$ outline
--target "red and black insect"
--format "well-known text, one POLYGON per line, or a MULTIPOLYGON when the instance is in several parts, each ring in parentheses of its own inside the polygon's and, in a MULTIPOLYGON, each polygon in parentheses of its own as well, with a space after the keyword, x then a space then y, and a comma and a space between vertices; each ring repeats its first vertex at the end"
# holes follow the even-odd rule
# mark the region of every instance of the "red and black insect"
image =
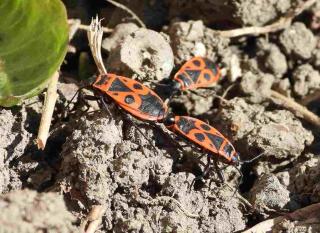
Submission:
POLYGON ((170 114, 162 121, 168 129, 172 131, 198 146, 203 150, 209 152, 209 160, 212 155, 217 155, 221 158, 223 162, 230 164, 236 165, 241 162, 238 154, 233 146, 228 139, 221 134, 218 130, 206 123, 198 119, 186 116, 174 116, 170 114))
POLYGON ((212 62, 212 61, 207 58, 201 57, 194 57, 187 61, 178 71, 174 76, 172 85, 175 91, 181 91, 197 89, 198 88, 207 87, 217 82, 220 77, 220 71, 219 67, 212 62))
POLYGON ((137 81, 126 77, 120 76, 113 74, 109 73, 107 74, 98 76, 92 86, 96 89, 102 94, 108 96, 122 108, 134 116, 142 120, 151 121, 161 121, 166 115, 168 110, 167 106, 157 94, 149 88, 137 81))

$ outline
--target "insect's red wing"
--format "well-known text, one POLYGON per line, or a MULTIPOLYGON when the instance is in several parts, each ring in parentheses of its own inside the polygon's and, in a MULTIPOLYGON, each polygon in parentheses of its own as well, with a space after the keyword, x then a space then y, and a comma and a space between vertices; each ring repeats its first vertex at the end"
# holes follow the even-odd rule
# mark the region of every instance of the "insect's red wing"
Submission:
POLYGON ((163 118, 167 111, 167 107, 159 96, 153 91, 139 82, 135 80, 113 74, 109 74, 105 76, 100 76, 93 85, 96 88, 105 93, 109 96, 119 105, 134 116, 140 119, 144 120, 155 121, 159 120, 163 118))
POLYGON ((217 82, 220 76, 220 71, 219 67, 210 60, 206 58, 200 57, 194 57, 185 63, 178 71, 175 75, 173 79, 177 82, 179 82, 182 90, 194 89, 202 87, 207 87, 217 82))
POLYGON ((174 130, 197 145, 201 148, 219 155, 223 157, 228 161, 232 161, 234 156, 236 152, 234 148, 230 142, 217 130, 213 127, 198 119, 190 117, 184 116, 176 116, 175 121, 174 130))

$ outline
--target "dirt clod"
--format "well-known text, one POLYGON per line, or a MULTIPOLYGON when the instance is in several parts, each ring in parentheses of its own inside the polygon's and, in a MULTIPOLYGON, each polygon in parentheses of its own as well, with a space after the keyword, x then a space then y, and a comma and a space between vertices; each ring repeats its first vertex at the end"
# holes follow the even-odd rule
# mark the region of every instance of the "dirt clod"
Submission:
POLYGON ((108 118, 101 118, 93 121, 85 119, 79 122, 77 126, 73 131, 72 135, 68 139, 64 145, 62 153, 63 160, 61 169, 62 171, 58 179, 58 183, 62 190, 71 192, 71 195, 77 195, 79 201, 83 201, 83 205, 94 204, 100 204, 105 202, 110 196, 117 186, 115 184, 110 176, 109 170, 111 165, 110 160, 112 159, 115 147, 116 144, 121 142, 121 133, 113 120, 108 124, 108 118), (100 127, 106 125, 109 127, 100 127))
POLYGON ((222 38, 213 33, 212 31, 204 26, 202 21, 189 21, 187 22, 178 22, 174 23, 169 27, 168 32, 170 36, 171 41, 171 45, 175 56, 175 61, 177 64, 181 64, 194 56, 205 56, 213 60, 217 59, 217 54, 222 54, 226 48, 229 42, 229 40, 225 38, 222 38))
POLYGON ((259 1, 251 0, 240 0, 236 1, 232 1, 234 5, 236 10, 235 14, 240 21, 243 25, 252 26, 260 26, 268 23, 273 20, 274 20, 286 12, 290 7, 291 0, 263 0, 259 1))
POLYGON ((135 31, 137 31, 139 28, 136 24, 132 23, 121 23, 123 24, 118 24, 114 29, 114 30, 110 36, 110 37, 105 38, 102 43, 102 48, 109 52, 117 48, 123 42, 126 37, 135 31))
POLYGON ((283 210, 288 204, 290 200, 289 192, 286 187, 282 186, 276 176, 271 174, 267 175, 262 175, 256 182, 254 186, 250 191, 249 199, 253 206, 255 210, 261 213, 268 213, 268 211, 276 211, 283 210))
POLYGON ((276 77, 281 78, 286 72, 288 67, 287 63, 286 58, 284 55, 276 45, 271 43, 268 43, 264 40, 260 40, 258 43, 258 48, 260 48, 259 52, 257 54, 259 60, 259 65, 262 66, 264 72, 264 70, 271 73, 276 77))
MULTIPOLYGON (((254 148, 261 151, 265 151, 268 155, 273 156, 282 161, 282 165, 287 164, 295 158, 301 155, 306 145, 310 145, 314 138, 311 132, 305 129, 300 122, 291 112, 284 110, 265 111, 261 105, 252 105, 247 103, 242 99, 238 98, 234 98, 226 108, 222 110, 220 118, 225 124, 225 132, 228 132, 233 135, 234 140, 238 141, 239 145, 239 150, 246 148, 243 155, 253 155, 249 148, 254 148), (236 130, 232 130, 236 125, 236 130)), ((262 171, 266 171, 267 168, 257 168, 257 173, 261 174, 262 171)), ((281 166, 280 161, 275 161, 273 166, 281 166)))
POLYGON ((314 70, 312 66, 308 64, 298 66, 294 71, 293 74, 293 78, 294 84, 293 89, 296 95, 300 97, 310 94, 314 91, 318 89, 320 89, 320 73, 316 70, 314 70))
MULTIPOLYGON (((144 78, 150 80, 154 79, 161 80, 169 76, 173 67, 173 52, 165 35, 149 29, 140 28, 127 36, 125 38, 116 48, 110 52, 107 62, 109 67, 111 67, 123 75, 135 73, 144 78)), ((114 39, 118 40, 116 36, 114 39)))
MULTIPOLYGON (((69 205, 72 210, 77 210, 85 207, 89 209, 94 204, 102 204, 108 207, 105 218, 105 224, 117 232, 132 231, 152 232, 157 228, 164 232, 171 232, 175 230, 189 232, 216 232, 221 233, 244 229, 245 221, 241 211, 241 205, 235 197, 230 203, 224 201, 232 196, 232 192, 228 189, 219 193, 217 187, 212 183, 211 188, 200 191, 190 191, 189 186, 194 177, 185 172, 173 174, 173 157, 159 149, 155 151, 135 127, 127 120, 121 119, 120 115, 113 117, 117 120, 110 120, 101 114, 96 114, 88 118, 82 118, 76 123, 72 134, 65 143, 63 151, 62 171, 59 175, 56 187, 70 195, 69 205)), ((137 122, 140 129, 147 138, 151 138, 154 132, 148 125, 137 122)), ((163 141, 161 134, 158 134, 158 140, 163 141)))
POLYGON ((255 103, 260 103, 270 96, 270 92, 272 85, 274 81, 274 77, 270 74, 258 73, 260 74, 255 74, 249 71, 249 72, 244 73, 241 81, 240 86, 241 90, 247 95, 249 95, 249 98, 250 102, 255 103))
POLYGON ((279 38, 280 42, 283 47, 285 52, 288 56, 292 55, 298 57, 296 58, 305 59, 309 59, 311 56, 313 51, 316 47, 317 40, 316 39, 311 30, 308 29, 303 23, 297 22, 293 24, 281 34, 279 38))
POLYGON ((299 199, 305 201, 306 197, 308 197, 311 203, 319 202, 320 198, 320 181, 319 183, 320 175, 320 160, 317 156, 309 156, 309 159, 307 161, 296 164, 296 166, 289 171, 290 177, 290 181, 289 190, 297 195, 299 199))
POLYGON ((0 196, 0 201, 1 211, 0 216, 1 228, 1 232, 20 233, 29 233, 40 232, 38 233, 53 232, 70 233, 77 232, 77 228, 73 224, 75 220, 71 213, 67 211, 63 198, 57 194, 53 193, 46 193, 38 194, 37 192, 28 190, 24 190, 20 191, 15 191, 5 195, 0 196))

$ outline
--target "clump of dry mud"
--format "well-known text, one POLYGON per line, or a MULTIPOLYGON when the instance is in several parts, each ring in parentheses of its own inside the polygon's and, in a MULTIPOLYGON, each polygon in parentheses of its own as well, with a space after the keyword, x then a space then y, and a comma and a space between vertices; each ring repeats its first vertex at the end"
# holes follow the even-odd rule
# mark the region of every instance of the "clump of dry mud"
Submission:
MULTIPOLYGON (((220 81, 208 90, 180 93, 170 103, 170 110, 176 114, 193 116, 208 122, 224 134, 234 145, 243 160, 249 160, 262 153, 261 157, 240 167, 243 178, 237 169, 219 162, 218 169, 212 168, 208 177, 196 181, 194 186, 190 187, 195 177, 201 175, 207 161, 206 154, 172 134, 160 124, 152 124, 133 119, 114 105, 110 104, 111 116, 93 103, 86 113, 80 101, 72 104, 73 111, 65 116, 65 100, 69 100, 79 87, 68 75, 84 68, 68 66, 62 68, 62 79, 59 88, 60 99, 57 104, 54 121, 46 149, 39 152, 34 144, 41 113, 43 96, 35 97, 22 106, 9 109, 0 108, 0 208, 0 222, 5 232, 77 232, 81 222, 95 206, 103 206, 105 210, 98 232, 214 232, 219 233, 240 232, 268 218, 273 218, 319 202, 320 184, 320 129, 302 117, 283 107, 272 96, 275 91, 301 104, 319 115, 320 68, 320 32, 314 19, 320 12, 318 3, 295 19, 286 29, 265 35, 246 36, 238 38, 221 37, 213 29, 224 30, 247 26, 261 26, 272 23, 298 3, 292 0, 265 0, 261 1, 243 0, 229 0, 222 4, 217 1, 158 1, 146 3, 136 0, 126 4, 146 22, 147 28, 142 28, 122 10, 105 5, 100 13, 115 30, 103 41, 103 53, 108 69, 121 75, 133 77, 158 90, 161 95, 161 87, 153 84, 172 77, 177 69, 187 60, 194 56, 207 56, 226 71, 220 81), (222 183, 219 169, 225 178, 222 183)), ((271 229, 275 232, 317 232, 320 220, 319 216, 313 216, 314 225, 310 225, 307 218, 300 221, 284 219, 271 229)), ((82 58, 88 56, 81 54, 79 64, 84 64, 82 58)), ((76 10, 87 11, 80 4, 76 10)), ((71 63, 76 55, 67 58, 71 63)), ((76 40, 86 41, 81 36, 76 40)))

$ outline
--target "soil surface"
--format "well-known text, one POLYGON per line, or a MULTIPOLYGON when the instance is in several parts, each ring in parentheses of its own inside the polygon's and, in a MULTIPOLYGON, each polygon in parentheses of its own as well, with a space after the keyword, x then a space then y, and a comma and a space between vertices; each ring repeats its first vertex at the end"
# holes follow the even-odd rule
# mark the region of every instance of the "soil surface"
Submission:
MULTIPOLYGON (((0 108, 0 232, 78 232, 86 220, 96 220, 87 217, 89 212, 99 206, 103 206, 104 210, 96 232, 213 232, 218 233, 241 232, 265 220, 289 213, 320 201, 320 128, 271 98, 274 91, 282 94, 320 116, 320 1, 302 13, 285 29, 270 33, 231 38, 221 37, 216 30, 227 30, 250 26, 263 26, 274 22, 302 1, 292 0, 245 0, 205 1, 199 0, 119 1, 132 10, 146 24, 146 28, 141 27, 127 12, 103 1, 83 1, 66 2, 69 18, 80 18, 84 24, 89 24, 91 17, 99 14, 105 27, 113 28, 112 33, 105 34, 102 46, 104 60, 108 71, 136 79, 158 92, 162 98, 168 94, 167 82, 185 61, 195 56, 204 56, 215 62, 224 72, 218 82, 210 88, 180 93, 169 102, 169 110, 178 115, 188 115, 203 120, 216 128, 232 142, 243 161, 252 159, 263 152, 261 157, 249 163, 244 163, 237 168, 219 161, 204 179, 193 180, 201 175, 207 162, 207 153, 173 134, 162 125, 139 121, 127 114, 112 102, 109 106, 110 114, 94 101, 76 99, 67 107, 68 102, 86 79, 97 74, 84 31, 78 31, 71 43, 76 49, 76 53, 69 53, 61 70, 58 99, 47 145, 44 151, 39 151, 35 145, 44 95, 31 98, 22 105, 11 108, 0 108)), ((320 232, 320 217, 314 216, 312 224, 308 221, 284 220, 272 227, 272 232, 320 232)), ((92 91, 86 91, 86 95, 92 95, 92 91)))

